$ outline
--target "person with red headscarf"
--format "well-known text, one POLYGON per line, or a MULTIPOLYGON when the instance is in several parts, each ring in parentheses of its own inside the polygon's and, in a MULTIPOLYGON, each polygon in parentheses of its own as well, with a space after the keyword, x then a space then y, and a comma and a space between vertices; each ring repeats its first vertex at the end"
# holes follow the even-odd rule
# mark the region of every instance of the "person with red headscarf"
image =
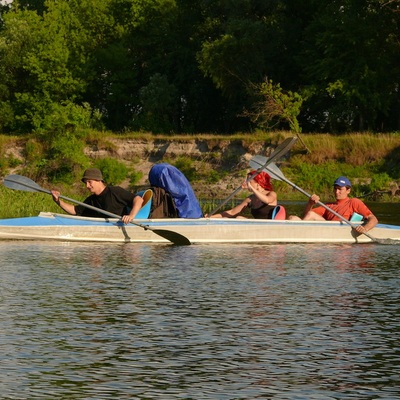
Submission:
POLYGON ((243 202, 233 208, 211 216, 211 218, 219 218, 223 217, 228 218, 245 218, 242 215, 246 209, 249 209, 252 215, 256 219, 272 219, 272 215, 274 210, 277 205, 277 195, 274 191, 271 182, 271 177, 265 172, 258 173, 254 178, 250 179, 256 171, 252 171, 247 174, 246 180, 242 183, 242 188, 247 188, 252 194, 243 200, 243 202))

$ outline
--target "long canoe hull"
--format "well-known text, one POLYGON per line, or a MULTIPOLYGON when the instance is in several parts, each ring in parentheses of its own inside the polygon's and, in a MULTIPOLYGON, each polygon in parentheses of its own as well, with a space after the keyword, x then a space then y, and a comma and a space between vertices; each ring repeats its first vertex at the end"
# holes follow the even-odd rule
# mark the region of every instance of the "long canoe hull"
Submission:
MULTIPOLYGON (((366 243, 372 240, 365 235, 355 235, 354 230, 347 224, 340 222, 295 221, 277 220, 235 219, 210 219, 206 218, 196 219, 143 219, 134 221, 144 226, 152 228, 148 229, 132 224, 126 225, 115 219, 91 218, 79 217, 61 214, 43 212, 35 217, 31 217, 0 220, 0 240, 32 240, 90 242, 124 242, 169 243, 166 239, 151 230, 166 230, 178 233, 188 238, 192 244, 199 243, 366 243)), ((375 238, 400 240, 400 226, 378 224, 370 233, 375 238)))

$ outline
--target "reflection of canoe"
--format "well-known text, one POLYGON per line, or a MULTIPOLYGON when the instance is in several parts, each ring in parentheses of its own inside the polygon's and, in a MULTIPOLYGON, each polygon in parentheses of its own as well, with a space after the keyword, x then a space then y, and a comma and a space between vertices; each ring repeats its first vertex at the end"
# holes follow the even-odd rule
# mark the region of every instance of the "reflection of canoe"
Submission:
MULTIPOLYGON (((141 226, 131 224, 125 225, 116 219, 110 218, 89 218, 53 213, 43 212, 35 217, 31 217, 0 220, 0 239, 82 241, 127 242, 156 242, 165 243, 169 241, 149 230, 143 229, 143 225, 148 226, 152 229, 161 229, 176 232, 186 237, 193 243, 271 243, 275 242, 288 243, 316 243, 320 242, 341 243, 370 242, 371 240, 365 235, 355 237, 351 227, 341 222, 332 222, 272 220, 203 218, 199 219, 135 219, 141 226)), ((400 226, 378 224, 370 233, 376 238, 384 239, 388 238, 400 240, 400 226)))

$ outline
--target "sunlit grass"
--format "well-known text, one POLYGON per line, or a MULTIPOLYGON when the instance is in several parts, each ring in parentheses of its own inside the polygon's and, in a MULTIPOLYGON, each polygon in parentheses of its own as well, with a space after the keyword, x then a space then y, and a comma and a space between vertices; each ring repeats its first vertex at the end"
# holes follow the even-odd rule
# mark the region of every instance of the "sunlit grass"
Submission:
MULTIPOLYGON (((0 218, 13 218, 31 216, 36 216, 42 211, 64 213, 64 211, 53 202, 51 195, 43 193, 13 190, 1 185, 0 188, 0 218)), ((82 195, 72 195, 65 193, 61 194, 79 201, 83 200, 82 195)))
MULTIPOLYGON (((281 164, 281 169, 287 178, 301 188, 310 193, 317 193, 326 199, 332 197, 331 185, 334 179, 340 175, 347 175, 353 183, 353 195, 360 197, 367 196, 372 193, 388 190, 391 184, 400 178, 400 132, 389 134, 354 133, 341 135, 317 134, 300 134, 309 152, 305 150, 300 141, 292 148, 290 157, 281 164)), ((266 142, 275 145, 280 143, 286 138, 295 136, 292 132, 287 131, 271 132, 257 131, 250 133, 237 133, 230 135, 215 135, 211 133, 178 135, 171 134, 155 135, 144 132, 129 132, 121 134, 88 130, 86 138, 87 142, 96 142, 97 146, 112 149, 112 140, 126 138, 151 141, 155 139, 177 141, 205 140, 210 141, 233 141, 238 140, 244 143, 266 142)), ((0 218, 6 218, 37 215, 41 211, 63 212, 52 200, 50 195, 9 190, 0 184, 0 218)), ((190 174, 190 182, 200 181, 207 185, 232 174, 232 171, 223 168, 223 157, 234 157, 233 154, 224 155, 219 152, 206 154, 200 169, 194 168, 193 161, 188 155, 184 161, 187 166, 185 173, 190 174)), ((11 149, 16 142, 27 141, 28 137, 0 135, 0 172, 3 177, 9 173, 13 161, 4 149, 11 149)), ((276 181, 274 184, 280 200, 304 200, 305 196, 286 183, 276 181)), ((60 182, 58 187, 65 196, 81 201, 88 195, 79 184, 68 185, 60 182)), ((398 197, 394 197, 387 193, 381 193, 379 201, 399 201, 398 197)), ((216 206, 219 200, 212 200, 213 204, 209 207, 210 202, 205 202, 210 209, 204 212, 208 212, 216 206)), ((235 200, 241 196, 236 196, 235 200)))
POLYGON ((87 136, 89 140, 100 140, 105 137, 112 139, 120 139, 153 140, 163 140, 180 141, 182 142, 196 140, 227 140, 231 141, 236 140, 243 140, 247 142, 270 142, 274 144, 279 143, 288 137, 295 136, 291 131, 283 131, 269 132, 258 130, 251 132, 240 132, 229 134, 202 133, 186 134, 176 134, 172 133, 168 134, 154 134, 147 132, 132 132, 114 133, 89 131, 87 136))

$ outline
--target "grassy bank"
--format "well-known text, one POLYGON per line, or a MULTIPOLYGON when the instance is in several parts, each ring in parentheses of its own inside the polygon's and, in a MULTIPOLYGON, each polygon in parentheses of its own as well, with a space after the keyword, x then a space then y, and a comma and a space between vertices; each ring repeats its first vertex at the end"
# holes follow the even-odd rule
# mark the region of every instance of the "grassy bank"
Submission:
MULTIPOLYGON (((301 138, 304 144, 299 140, 291 151, 289 156, 282 159, 279 165, 285 177, 309 193, 318 193, 325 201, 332 198, 332 183, 338 175, 347 175, 353 183, 353 195, 369 201, 394 202, 399 201, 398 185, 400 180, 400 133, 383 134, 353 133, 339 136, 324 134, 302 134, 301 138)), ((150 143, 155 141, 196 143, 201 142, 207 143, 208 148, 212 148, 214 143, 239 143, 244 152, 258 155, 259 143, 269 143, 274 147, 288 137, 293 136, 292 132, 237 134, 229 136, 205 135, 152 135, 144 133, 131 133, 122 135, 108 134, 90 131, 81 137, 81 147, 89 146, 109 151, 107 159, 91 159, 80 151, 77 161, 66 159, 65 153, 60 153, 59 158, 50 159, 43 143, 30 137, 15 137, 0 135, 0 166, 1 178, 10 173, 16 173, 30 177, 46 188, 59 187, 64 195, 82 201, 87 194, 78 181, 82 171, 87 166, 102 162, 106 169, 115 176, 114 184, 129 176, 131 190, 136 190, 135 179, 144 174, 137 172, 143 160, 135 156, 133 162, 122 164, 110 140, 116 138, 124 140, 135 139, 150 143), (52 176, 44 173, 61 167, 68 172, 64 181, 62 175, 54 181, 52 176), (17 156, 13 150, 18 145, 24 149, 22 156, 17 156)), ((243 163, 240 154, 234 153, 227 147, 227 151, 206 151, 199 156, 181 155, 175 158, 158 159, 154 162, 168 162, 175 165, 183 171, 193 185, 200 199, 206 198, 204 188, 215 187, 213 196, 208 198, 207 206, 212 208, 219 203, 217 199, 226 198, 245 174, 248 166, 243 163), (225 191, 218 192, 222 182, 229 182, 225 191)), ((43 210, 50 211, 60 211, 49 195, 14 191, 0 186, 0 218, 34 215, 43 210)), ((280 200, 306 200, 303 195, 284 182, 273 181, 280 200)), ((248 194, 243 190, 236 198, 244 197, 248 194)), ((74 152, 66 145, 67 155, 74 152)))

